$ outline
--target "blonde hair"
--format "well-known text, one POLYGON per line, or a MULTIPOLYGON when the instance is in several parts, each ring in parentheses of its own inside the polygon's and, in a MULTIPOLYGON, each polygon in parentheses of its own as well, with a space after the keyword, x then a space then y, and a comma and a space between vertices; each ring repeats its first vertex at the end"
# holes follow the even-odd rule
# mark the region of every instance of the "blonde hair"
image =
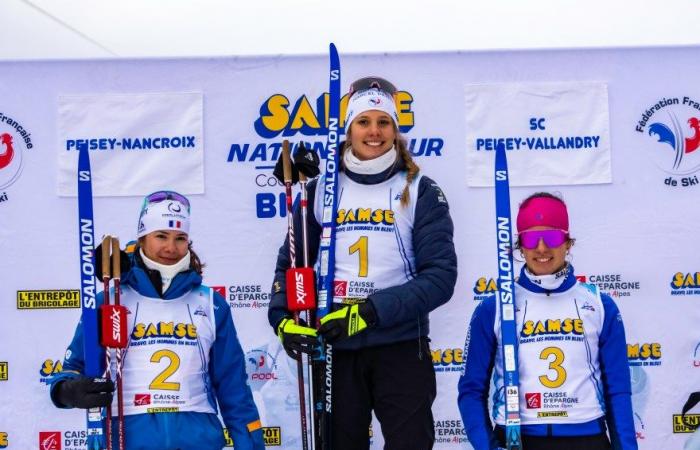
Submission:
MULTIPOLYGON (((401 195, 401 205, 404 207, 408 206, 410 199, 410 184, 414 181, 420 170, 419 166, 414 161, 408 148, 406 139, 402 136, 397 127, 394 123, 394 128, 396 136, 394 143, 394 147, 396 148, 398 155, 404 163, 406 167, 406 185, 405 185, 401 195)), ((344 152, 351 147, 350 138, 350 128, 348 128, 347 133, 348 138, 345 142, 341 150, 340 155, 341 166, 344 168, 343 161, 344 152)))

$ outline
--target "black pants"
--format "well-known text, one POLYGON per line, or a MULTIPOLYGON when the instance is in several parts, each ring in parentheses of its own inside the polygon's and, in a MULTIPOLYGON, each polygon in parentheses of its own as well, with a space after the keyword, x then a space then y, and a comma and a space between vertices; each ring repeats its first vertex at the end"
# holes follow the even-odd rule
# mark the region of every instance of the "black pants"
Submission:
MULTIPOLYGON (((392 344, 349 351, 333 350, 333 450, 358 450, 369 449, 369 429, 372 409, 379 420, 386 450, 431 450, 434 442, 433 418, 431 408, 436 395, 436 380, 427 339, 423 338, 392 344)), ((372 430, 376 436, 378 430, 372 430)))
MULTIPOLYGON (((611 445, 606 434, 602 433, 597 435, 583 436, 559 437, 537 436, 522 436, 522 448, 525 450, 607 450, 611 449, 611 445)), ((495 432, 496 437, 500 445, 505 448, 505 435, 503 427, 496 427, 495 432)))

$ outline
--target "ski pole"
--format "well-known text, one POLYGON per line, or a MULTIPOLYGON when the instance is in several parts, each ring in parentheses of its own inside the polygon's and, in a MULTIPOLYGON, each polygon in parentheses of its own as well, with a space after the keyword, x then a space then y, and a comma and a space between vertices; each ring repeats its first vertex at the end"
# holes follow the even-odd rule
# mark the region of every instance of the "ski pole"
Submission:
MULTIPOLYGON (((302 232, 303 267, 310 268, 308 249, 308 206, 307 179, 306 175, 300 171, 299 174, 299 182, 301 194, 300 207, 301 208, 302 232)), ((309 405, 313 405, 314 380, 312 375, 313 369, 313 361, 311 357, 307 357, 306 378, 309 384, 307 399, 309 405)), ((307 324, 315 324, 315 309, 311 307, 305 311, 307 324)), ((311 417, 310 424, 310 436, 312 436, 311 442, 312 448, 315 448, 313 436, 315 436, 315 421, 311 417)), ((315 294, 315 287, 311 292, 315 294)))
MULTIPOLYGON (((110 282, 111 274, 110 263, 111 237, 105 234, 102 241, 101 253, 102 269, 103 291, 103 305, 107 307, 110 305, 110 282)), ((105 428, 106 436, 106 446, 107 450, 112 450, 112 415, 111 406, 106 408, 105 428)), ((111 379, 111 349, 105 346, 105 379, 111 379)), ((106 308, 100 307, 102 313, 106 308)))
POLYGON ((114 303, 115 309, 119 314, 114 316, 118 323, 112 325, 120 329, 119 338, 119 344, 116 349, 116 353, 117 371, 116 376, 118 408, 118 436, 119 450, 125 450, 124 410, 123 399, 123 378, 122 374, 124 350, 126 346, 126 311, 120 302, 120 280, 121 274, 120 267, 121 260, 119 241, 118 237, 112 237, 111 241, 112 253, 112 268, 114 284, 114 303))
MULTIPOLYGON (((100 344, 105 348, 107 367, 104 375, 111 380, 111 351, 115 348, 116 358, 117 412, 117 433, 119 450, 125 450, 122 377, 123 351, 127 344, 126 330, 127 326, 127 310, 120 302, 120 259, 119 240, 115 237, 106 236, 103 241, 102 253, 104 290, 104 301, 100 308, 101 331, 100 344), (110 277, 114 284, 114 304, 110 302, 111 291, 109 285, 110 277), (110 275, 110 248, 111 250, 111 278, 110 275)), ((112 415, 111 406, 107 410, 107 448, 112 449, 112 415)))
MULTIPOLYGON (((292 204, 292 173, 290 153, 288 140, 284 140, 282 153, 288 224, 288 242, 289 248, 290 268, 286 275, 287 280, 287 290, 296 290, 297 277, 303 274, 297 275, 296 266, 296 244, 294 234, 294 230, 292 204), (292 274, 292 284, 288 283, 292 274)), ((303 359, 301 354, 297 355, 297 373, 299 393, 300 415, 302 439, 302 446, 303 450, 308 450, 308 432, 305 399, 303 359)), ((290 302, 291 303, 294 322, 299 325, 299 311, 296 302, 291 302, 288 294, 288 307, 290 302)))

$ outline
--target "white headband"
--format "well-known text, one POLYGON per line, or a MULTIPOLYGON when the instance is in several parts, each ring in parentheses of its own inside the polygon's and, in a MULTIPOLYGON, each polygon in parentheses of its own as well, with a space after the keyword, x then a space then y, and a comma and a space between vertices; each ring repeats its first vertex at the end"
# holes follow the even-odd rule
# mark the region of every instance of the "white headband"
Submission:
POLYGON ((170 199, 154 203, 149 203, 142 212, 139 221, 137 237, 142 237, 154 231, 163 230, 170 230, 181 231, 189 235, 190 221, 190 215, 187 206, 176 200, 170 199))
POLYGON ((391 95, 381 90, 374 88, 356 92, 351 97, 348 102, 345 120, 345 131, 349 130, 349 126, 355 118, 364 112, 371 110, 376 110, 384 112, 390 116, 394 121, 395 125, 398 126, 398 116, 394 99, 391 95))

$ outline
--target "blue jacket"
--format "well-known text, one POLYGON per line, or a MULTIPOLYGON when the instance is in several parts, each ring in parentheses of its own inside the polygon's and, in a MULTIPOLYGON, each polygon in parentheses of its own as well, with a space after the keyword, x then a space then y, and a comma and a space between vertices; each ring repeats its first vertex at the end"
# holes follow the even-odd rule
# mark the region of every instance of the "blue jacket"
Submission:
MULTIPOLYGON (((247 383, 244 354, 237 337, 229 306, 221 296, 215 293, 214 304, 216 327, 216 338, 212 346, 208 371, 224 423, 237 449, 264 450, 264 446, 258 411, 254 403, 251 391, 247 383)), ((143 449, 221 449, 225 444, 222 425, 216 415, 196 412, 138 414, 125 416, 125 438, 128 450, 143 449)), ((133 267, 122 276, 122 281, 144 296, 168 300, 181 297, 188 292, 201 286, 202 277, 191 269, 176 275, 167 291, 161 296, 151 280, 154 272, 141 267, 140 258, 132 257, 133 267)), ((77 376, 84 369, 83 331, 80 321, 63 363, 63 371, 52 380, 51 399, 58 408, 66 408, 54 398, 53 391, 57 381, 77 376)), ((103 292, 97 295, 98 306, 103 302, 103 292)))
MULTIPOLYGON (((631 386, 624 327, 617 306, 607 294, 601 294, 605 318, 599 340, 599 358, 605 405, 605 419, 576 424, 522 425, 521 430, 522 435, 547 436, 582 436, 602 433, 609 429, 613 449, 636 450, 637 446, 631 400, 631 386)), ((468 438, 475 450, 489 450, 498 448, 489 416, 487 403, 495 355, 498 350, 494 327, 496 316, 496 297, 491 296, 478 305, 471 319, 464 353, 466 357, 458 386, 458 404, 468 438)), ((562 285, 553 291, 548 291, 533 283, 524 275, 524 266, 517 284, 533 293, 566 292, 577 283, 572 267, 562 285)))
MULTIPOLYGON (((334 349, 354 349, 409 340, 428 335, 429 331, 428 313, 446 302, 452 297, 457 275, 457 261, 453 240, 453 225, 444 195, 435 182, 424 176, 419 183, 412 240, 414 248, 416 277, 408 282, 372 293, 367 299, 375 309, 377 316, 376 326, 335 344, 334 349)), ((286 238, 279 251, 268 315, 270 325, 275 329, 281 320, 290 314, 286 307, 285 271, 289 267, 288 242, 286 238)), ((309 248, 309 260, 313 263, 317 258, 322 228, 315 218, 313 209, 317 178, 308 184, 309 201, 308 224, 309 248)), ((361 175, 345 170, 346 175, 356 182, 370 185, 382 182, 404 170, 405 166, 401 162, 381 173, 374 175, 361 175)), ((294 213, 295 236, 301 236, 301 214, 298 208, 294 213)), ((301 239, 296 238, 297 267, 303 264, 301 239)))

